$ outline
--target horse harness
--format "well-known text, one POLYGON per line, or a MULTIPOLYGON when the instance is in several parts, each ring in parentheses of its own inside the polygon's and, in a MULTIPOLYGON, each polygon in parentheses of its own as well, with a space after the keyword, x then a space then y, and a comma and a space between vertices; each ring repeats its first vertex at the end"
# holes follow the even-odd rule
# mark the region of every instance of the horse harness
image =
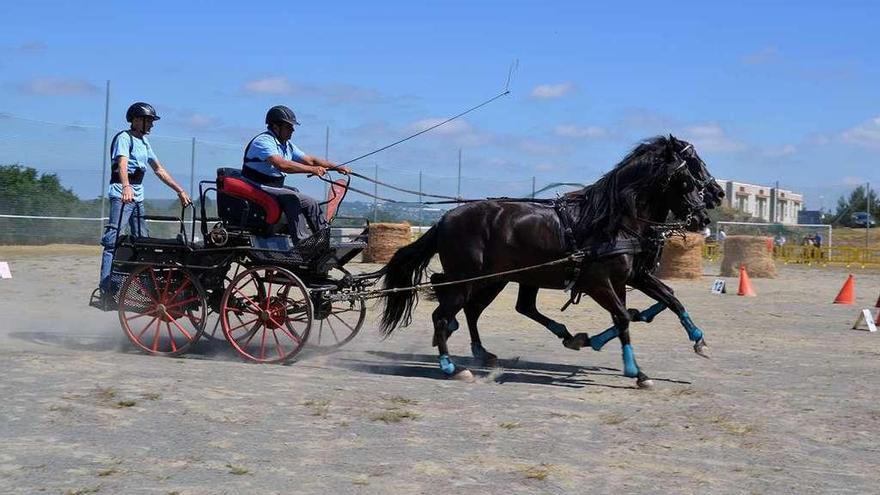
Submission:
POLYGON ((570 305, 579 303, 583 293, 574 289, 581 276, 584 263, 624 254, 636 255, 640 253, 654 253, 649 265, 642 265, 642 270, 646 266, 655 267, 659 259, 665 238, 668 230, 665 225, 650 228, 650 235, 645 236, 627 227, 623 226, 613 239, 589 242, 579 245, 575 237, 573 228, 574 220, 567 206, 571 202, 561 199, 552 202, 552 206, 558 217, 561 225, 566 252, 574 253, 573 261, 565 279, 564 290, 570 292, 570 298, 560 310, 564 311, 570 305))

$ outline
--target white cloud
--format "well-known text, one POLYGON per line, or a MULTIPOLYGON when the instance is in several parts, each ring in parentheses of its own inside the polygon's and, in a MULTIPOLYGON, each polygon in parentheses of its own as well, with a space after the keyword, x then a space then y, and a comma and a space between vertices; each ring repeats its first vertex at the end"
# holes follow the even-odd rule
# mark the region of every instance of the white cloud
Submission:
POLYGON ((219 118, 197 113, 184 114, 180 121, 182 125, 188 128, 198 130, 218 127, 221 123, 219 118))
POLYGON ((763 154, 768 157, 781 157, 790 156, 798 152, 797 146, 791 144, 787 144, 779 148, 773 148, 765 150, 763 154))
POLYGON ((320 98, 331 104, 374 103, 383 99, 378 91, 347 84, 331 84, 320 86, 294 83, 284 76, 274 76, 248 81, 242 86, 245 92, 256 94, 279 95, 299 95, 320 98))
POLYGON ((852 186, 860 186, 865 184, 866 180, 860 177, 844 176, 840 181, 841 185, 852 186))
POLYGON ((777 47, 769 46, 771 47, 766 47, 756 52, 744 55, 741 59, 742 63, 749 65, 757 65, 775 63, 781 61, 781 55, 777 47))
POLYGON ((549 172, 558 170, 560 168, 558 165, 551 163, 544 162, 537 164, 534 168, 536 172, 549 172))
POLYGON ((44 78, 38 78, 25 82, 20 87, 20 91, 27 94, 56 96, 61 95, 76 95, 95 94, 100 92, 100 88, 93 84, 87 81, 76 79, 44 78))
MULTIPOLYGON (((465 120, 453 120, 434 129, 430 132, 440 135, 453 136, 474 132, 472 126, 465 120)), ((440 123, 448 118, 426 118, 413 123, 408 126, 409 132, 418 132, 427 129, 440 123)))
POLYGON ((840 137, 845 142, 866 147, 880 147, 880 115, 866 122, 851 128, 841 133, 840 137))
POLYGON ((244 84, 244 90, 251 93, 278 95, 288 95, 294 93, 297 88, 285 77, 277 76, 279 77, 270 77, 249 81, 244 84))
POLYGON ((525 139, 517 142, 517 148, 525 153, 535 155, 559 155, 567 152, 567 148, 553 144, 541 142, 529 139, 525 139))
POLYGON ((683 139, 693 143, 699 151, 727 152, 742 151, 747 147, 742 143, 728 136, 724 130, 718 125, 713 123, 688 126, 682 130, 683 139))
POLYGON ((555 127, 554 132, 559 136, 573 138, 602 139, 608 136, 608 131, 601 127, 597 126, 590 126, 582 127, 571 124, 562 124, 555 127))
POLYGON ((17 51, 20 53, 31 54, 38 54, 46 51, 48 45, 41 41, 31 41, 22 44, 17 47, 17 51))
POLYGON ((560 98, 569 94, 575 90, 575 86, 570 82, 562 82, 564 83, 539 85, 532 90, 530 94, 532 98, 541 99, 555 99, 560 98))

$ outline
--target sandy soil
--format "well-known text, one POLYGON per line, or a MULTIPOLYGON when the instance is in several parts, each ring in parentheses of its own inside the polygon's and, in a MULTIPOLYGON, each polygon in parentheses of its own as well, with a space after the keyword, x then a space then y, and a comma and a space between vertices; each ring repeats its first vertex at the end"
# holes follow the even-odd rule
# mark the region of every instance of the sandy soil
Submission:
MULTIPOLYGON (((131 350, 113 313, 101 313, 85 305, 98 273, 98 252, 34 255, 23 250, 0 259, 9 261, 15 278, 0 283, 0 493, 216 494, 231 493, 401 494, 436 493, 514 494, 525 493, 876 493, 880 484, 880 402, 880 335, 848 330, 859 308, 873 306, 880 290, 880 271, 856 271, 856 306, 830 305, 845 278, 844 270, 781 267, 778 280, 753 280, 759 298, 709 295, 712 277, 672 283, 712 346, 713 360, 696 357, 675 317, 663 312, 652 325, 636 324, 633 331, 636 357, 658 386, 650 391, 634 389, 634 381, 620 376, 620 347, 612 342, 602 352, 566 350, 553 335, 513 311, 515 286, 509 287, 483 317, 483 343, 502 358, 503 369, 475 369, 476 384, 443 380, 430 345, 429 300, 420 304, 414 324, 381 341, 371 319, 357 340, 332 355, 308 355, 289 366, 243 364, 222 345, 201 345, 196 353, 180 359, 149 357, 131 350)), ((540 297, 541 308, 574 331, 598 332, 610 325, 609 317, 588 300, 560 315, 564 294, 545 292, 540 297)), ((467 330, 461 330, 449 342, 460 363, 470 363, 467 330)), ((630 293, 630 306, 644 308, 650 303, 642 294, 630 293)))

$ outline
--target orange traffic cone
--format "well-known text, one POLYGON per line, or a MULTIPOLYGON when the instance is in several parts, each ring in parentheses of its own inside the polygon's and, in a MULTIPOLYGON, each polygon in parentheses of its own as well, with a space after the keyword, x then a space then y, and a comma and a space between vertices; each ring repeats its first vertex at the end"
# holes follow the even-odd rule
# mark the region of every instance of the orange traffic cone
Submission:
POLYGON ((747 296, 754 297, 757 295, 752 287, 749 277, 747 273, 744 265, 741 265, 740 270, 740 280, 738 292, 737 294, 740 296, 747 296))
POLYGON ((878 296, 878 299, 875 305, 876 308, 880 308, 880 296, 878 296))
POLYGON ((849 305, 854 304, 854 276, 850 273, 847 279, 837 296, 833 302, 835 304, 845 304, 849 305))

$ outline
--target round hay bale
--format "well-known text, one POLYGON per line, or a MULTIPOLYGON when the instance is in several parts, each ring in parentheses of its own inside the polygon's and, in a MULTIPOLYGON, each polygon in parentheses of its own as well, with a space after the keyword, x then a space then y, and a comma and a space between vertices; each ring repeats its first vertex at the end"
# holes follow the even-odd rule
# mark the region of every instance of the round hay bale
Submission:
POLYGON ((772 239, 767 237, 759 236, 731 235, 726 237, 723 248, 724 255, 721 266, 721 276, 728 277, 735 277, 739 276, 740 265, 744 265, 750 278, 775 278, 777 274, 775 263, 772 257, 772 251, 768 251, 768 243, 772 243, 772 239))
POLYGON ((662 253, 660 265, 657 271, 657 276, 662 279, 696 279, 701 277, 703 272, 702 265, 702 252, 705 241, 703 233, 687 233, 685 237, 675 236, 666 239, 662 253))
POLYGON ((363 258, 365 262, 385 263, 389 261, 395 252, 400 248, 410 243, 412 239, 410 224, 406 223, 371 223, 369 226, 368 241, 367 249, 364 251, 363 258))

